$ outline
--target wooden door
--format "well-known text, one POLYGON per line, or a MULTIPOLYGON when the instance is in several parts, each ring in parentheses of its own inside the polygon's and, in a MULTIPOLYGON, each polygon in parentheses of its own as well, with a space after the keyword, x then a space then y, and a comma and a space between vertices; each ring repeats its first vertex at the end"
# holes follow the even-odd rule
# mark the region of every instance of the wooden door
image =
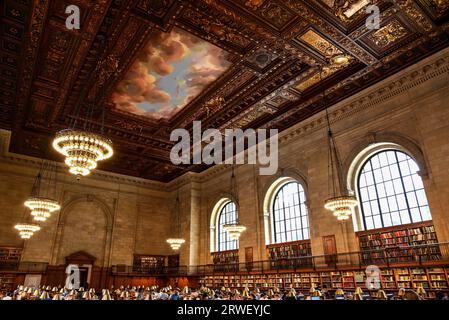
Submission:
POLYGON ((337 263, 337 251, 336 244, 335 235, 332 235, 328 236, 324 236, 323 239, 323 246, 325 258, 325 263, 329 266, 338 264, 337 263))
POLYGON ((245 250, 245 262, 247 271, 251 271, 253 267, 253 247, 246 247, 245 250))

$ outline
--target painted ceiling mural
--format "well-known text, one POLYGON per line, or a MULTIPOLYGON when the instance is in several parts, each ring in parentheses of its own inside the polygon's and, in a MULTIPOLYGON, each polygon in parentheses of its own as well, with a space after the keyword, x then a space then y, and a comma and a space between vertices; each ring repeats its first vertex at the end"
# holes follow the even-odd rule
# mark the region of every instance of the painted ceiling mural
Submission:
POLYGON ((178 28, 174 28, 172 32, 168 33, 159 32, 153 35, 145 48, 125 75, 123 80, 118 83, 116 90, 111 97, 117 109, 139 115, 158 119, 163 118, 169 118, 185 106, 207 86, 219 77, 231 64, 225 58, 225 51, 178 28))

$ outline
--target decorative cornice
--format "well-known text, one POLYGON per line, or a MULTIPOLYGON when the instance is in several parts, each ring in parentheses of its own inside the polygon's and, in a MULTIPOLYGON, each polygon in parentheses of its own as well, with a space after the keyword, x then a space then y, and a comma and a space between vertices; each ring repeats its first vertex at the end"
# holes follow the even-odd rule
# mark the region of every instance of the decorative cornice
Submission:
MULTIPOLYGON (((373 86, 368 88, 357 94, 344 100, 329 108, 330 112, 329 116, 332 123, 334 123, 351 116, 357 113, 375 106, 433 79, 441 76, 449 72, 449 49, 446 49, 404 70, 398 75, 394 75, 373 86)), ((320 130, 326 126, 325 116, 325 112, 320 112, 312 117, 280 133, 279 144, 282 149, 281 143, 287 143, 301 136, 320 130)))

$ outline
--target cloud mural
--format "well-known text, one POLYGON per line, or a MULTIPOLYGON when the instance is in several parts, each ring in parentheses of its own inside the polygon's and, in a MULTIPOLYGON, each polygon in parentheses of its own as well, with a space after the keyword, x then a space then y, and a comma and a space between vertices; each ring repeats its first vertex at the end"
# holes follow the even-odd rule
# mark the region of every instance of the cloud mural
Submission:
POLYGON ((160 32, 153 35, 144 49, 120 82, 112 96, 112 100, 117 109, 139 115, 148 116, 154 118, 169 118, 186 105, 208 85, 219 77, 231 64, 224 57, 225 51, 176 27, 170 34, 160 32))

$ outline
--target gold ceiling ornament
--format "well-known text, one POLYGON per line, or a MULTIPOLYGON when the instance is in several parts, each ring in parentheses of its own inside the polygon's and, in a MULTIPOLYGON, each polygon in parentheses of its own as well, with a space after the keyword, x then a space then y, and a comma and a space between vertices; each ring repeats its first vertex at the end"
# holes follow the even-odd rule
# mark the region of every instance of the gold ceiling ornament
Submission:
POLYGON ((399 39, 403 37, 407 34, 407 31, 399 21, 395 19, 383 27, 369 35, 369 38, 378 46, 383 48, 395 42, 399 39))
MULTIPOLYGON (((324 208, 333 212, 333 215, 340 221, 345 221, 349 220, 355 207, 356 207, 358 203, 356 198, 348 193, 347 188, 345 187, 339 153, 337 147, 331 127, 328 109, 326 102, 326 89, 324 88, 323 94, 324 98, 324 102, 326 106, 325 111, 328 135, 328 164, 329 178, 328 185, 330 197, 324 201, 324 208)), ((331 61, 336 57, 330 57, 331 61)))
POLYGON ((209 117, 210 113, 216 109, 225 102, 225 100, 224 98, 220 96, 215 96, 217 97, 212 98, 205 103, 204 103, 203 107, 206 114, 206 117, 209 117))
POLYGON ((175 227, 174 225, 175 230, 176 238, 170 238, 165 241, 171 246, 172 250, 176 251, 180 249, 181 245, 185 243, 184 239, 180 238, 180 233, 181 229, 179 215, 180 217, 180 206, 179 195, 179 191, 178 189, 177 193, 175 205, 175 220, 174 218, 175 227))
POLYGON ((432 3, 435 8, 436 6, 437 11, 440 13, 442 13, 449 9, 449 1, 447 0, 431 0, 431 4, 432 3))
POLYGON ((339 54, 331 57, 330 58, 331 67, 334 67, 339 68, 343 66, 345 66, 350 63, 351 57, 351 56, 344 54, 339 54))
POLYGON ((60 210, 60 206, 54 198, 56 197, 56 181, 57 179, 56 164, 50 162, 42 161, 40 169, 35 179, 30 196, 23 204, 30 209, 34 220, 41 222, 45 221, 50 217, 53 212, 60 210))
POLYGON ((302 35, 300 35, 298 39, 310 46, 315 50, 319 52, 323 56, 331 56, 340 54, 344 53, 340 49, 315 31, 314 29, 310 29, 302 35))
POLYGON ((335 14, 339 17, 344 21, 347 21, 353 18, 357 14, 365 7, 373 1, 370 0, 335 0, 334 3, 333 7, 335 11, 335 14))
POLYGON ((249 7, 253 9, 257 9, 263 4, 265 0, 246 0, 245 2, 245 6, 249 7))

